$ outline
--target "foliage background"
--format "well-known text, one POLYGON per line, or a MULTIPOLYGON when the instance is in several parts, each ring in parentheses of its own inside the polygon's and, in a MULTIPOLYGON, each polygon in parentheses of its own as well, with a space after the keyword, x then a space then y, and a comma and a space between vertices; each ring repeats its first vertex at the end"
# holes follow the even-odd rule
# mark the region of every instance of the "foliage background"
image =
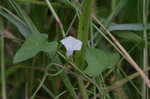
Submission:
MULTIPOLYGON (((116 38, 132 57, 141 69, 145 69, 145 72, 150 69, 148 61, 150 44, 149 43, 149 31, 150 27, 149 20, 149 0, 48 0, 0 0, 0 34, 1 39, 0 43, 1 69, 1 89, 0 93, 1 99, 75 99, 149 99, 150 96, 149 91, 139 73, 132 66, 125 56, 121 54, 123 52, 116 48, 116 42, 112 41, 112 40, 108 33, 109 31, 116 38), (66 50, 60 42, 62 39, 69 35, 73 36, 81 40, 84 44, 82 50, 78 52, 75 52, 73 56, 69 57, 66 56, 66 50)), ((146 73, 147 77, 148 73, 146 73)))

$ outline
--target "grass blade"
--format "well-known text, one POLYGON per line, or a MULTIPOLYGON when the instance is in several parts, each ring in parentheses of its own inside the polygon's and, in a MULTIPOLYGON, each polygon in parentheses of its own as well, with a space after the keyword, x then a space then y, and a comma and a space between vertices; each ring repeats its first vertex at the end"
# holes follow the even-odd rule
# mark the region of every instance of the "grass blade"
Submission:
MULTIPOLYGON (((6 84, 5 71, 5 62, 4 57, 5 59, 4 54, 4 40, 3 33, 0 38, 1 38, 0 41, 0 46, 1 44, 0 48, 1 52, 0 50, 1 58, 1 75, 2 87, 1 85, 2 91, 2 97, 3 99, 7 99, 6 92, 6 84)), ((4 31, 2 30, 0 30, 0 31, 4 31)), ((0 25, 2 25, 1 23, 0 25)))
POLYGON ((83 46, 80 52, 77 52, 75 55, 75 61, 77 62, 75 62, 77 65, 78 66, 81 68, 82 68, 84 67, 79 65, 83 64, 84 66, 85 50, 88 43, 89 28, 91 19, 91 15, 92 7, 93 0, 84 0, 83 6, 83 10, 80 16, 79 20, 78 33, 77 38, 83 42, 83 46))
MULTIPOLYGON (((143 65, 144 67, 142 68, 146 69, 147 68, 149 64, 148 63, 148 41, 147 36, 148 38, 147 32, 146 25, 147 27, 148 16, 147 18, 148 14, 149 4, 149 0, 143 0, 143 26, 144 24, 143 36, 145 44, 143 51, 143 65)), ((145 84, 144 82, 143 85, 143 97, 141 98, 145 99, 149 99, 148 96, 148 88, 145 84)))
POLYGON ((127 30, 140 31, 144 30, 146 27, 146 29, 150 29, 150 24, 146 24, 145 26, 142 24, 116 24, 112 25, 109 25, 107 29, 110 31, 114 31, 119 30, 124 31, 122 30, 127 30))
POLYGON ((116 17, 126 4, 127 4, 128 0, 120 0, 120 2, 113 12, 112 12, 106 21, 105 24, 106 28, 108 26, 114 17, 116 17))
MULTIPOLYGON (((83 42, 83 45, 81 51, 77 52, 75 55, 75 62, 78 67, 82 69, 84 68, 85 56, 85 50, 88 43, 88 37, 89 33, 87 32, 89 32, 90 24, 91 20, 92 8, 94 1, 95 0, 84 0, 83 3, 82 9, 83 7, 83 9, 79 19, 79 23, 78 32, 77 38, 83 42)), ((84 83, 83 81, 79 79, 80 81, 78 82, 80 89, 82 98, 84 99, 88 99, 88 96, 85 88, 84 83)))
POLYGON ((18 19, 20 18, 16 16, 8 10, 6 9, 2 10, 4 9, 0 9, 0 15, 2 15, 4 17, 17 27, 20 32, 25 38, 30 34, 31 34, 31 32, 29 28, 27 27, 25 23, 22 23, 24 22, 20 20, 22 19, 18 19))

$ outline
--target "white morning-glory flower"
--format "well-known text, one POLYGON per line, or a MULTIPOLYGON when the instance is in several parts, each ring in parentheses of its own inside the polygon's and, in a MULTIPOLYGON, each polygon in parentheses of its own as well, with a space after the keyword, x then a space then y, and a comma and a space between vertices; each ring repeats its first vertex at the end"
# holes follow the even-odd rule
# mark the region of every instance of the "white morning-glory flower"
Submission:
POLYGON ((62 40, 61 41, 61 42, 65 47, 67 51, 67 56, 71 56, 73 53, 73 51, 77 50, 81 50, 82 44, 83 43, 79 40, 71 36, 69 36, 67 37, 62 40))

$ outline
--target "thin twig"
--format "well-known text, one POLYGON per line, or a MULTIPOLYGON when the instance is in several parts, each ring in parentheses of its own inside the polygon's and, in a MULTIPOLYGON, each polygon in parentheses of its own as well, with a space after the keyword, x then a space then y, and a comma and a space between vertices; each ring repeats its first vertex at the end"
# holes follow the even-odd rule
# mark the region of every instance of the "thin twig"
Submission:
MULTIPOLYGON (((138 72, 135 73, 122 80, 120 80, 114 83, 112 86, 108 87, 108 89, 106 90, 111 91, 122 86, 128 82, 129 81, 134 79, 139 76, 140 76, 140 73, 138 72)), ((148 72, 150 69, 150 67, 146 69, 145 68, 144 72, 148 72)))
POLYGON ((46 4, 47 3, 49 8, 56 20, 60 27, 63 37, 67 36, 65 34, 65 33, 62 22, 60 20, 57 14, 53 8, 50 2, 48 1, 50 0, 46 0, 46 4))

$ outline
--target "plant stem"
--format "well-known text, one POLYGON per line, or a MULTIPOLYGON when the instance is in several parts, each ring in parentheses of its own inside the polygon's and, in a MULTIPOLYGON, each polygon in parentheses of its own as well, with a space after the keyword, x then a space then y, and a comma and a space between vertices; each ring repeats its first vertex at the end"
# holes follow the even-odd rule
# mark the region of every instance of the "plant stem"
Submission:
POLYGON ((48 75, 48 68, 46 69, 41 81, 40 82, 40 83, 37 88, 33 94, 30 98, 31 99, 35 99, 35 97, 38 91, 40 90, 44 83, 48 75))
MULTIPOLYGON (((148 47, 147 34, 147 29, 146 28, 147 24, 147 20, 148 12, 149 2, 148 1, 150 0, 143 0, 143 23, 144 27, 143 36, 145 44, 143 51, 143 63, 144 69, 148 67, 148 47)), ((141 98, 145 99, 149 99, 148 98, 147 94, 148 95, 147 93, 148 91, 146 86, 144 82, 143 84, 143 97, 141 98)))
POLYGON ((84 67, 84 63, 85 59, 84 61, 85 51, 86 47, 88 43, 89 28, 91 19, 91 15, 92 7, 93 0, 85 0, 83 4, 83 9, 79 19, 79 23, 78 32, 77 38, 82 41, 83 45, 81 51, 77 52, 76 51, 75 58, 75 62, 79 68, 83 69, 84 67))
POLYGON ((88 96, 86 92, 85 86, 83 81, 79 76, 78 78, 78 82, 81 94, 83 98, 84 99, 88 99, 88 96))
POLYGON ((63 82, 70 93, 73 98, 73 99, 77 99, 77 96, 73 86, 69 79, 67 74, 64 72, 62 72, 62 74, 63 82))
MULTIPOLYGON (((82 41, 83 45, 81 51, 77 52, 76 51, 75 58, 75 62, 78 67, 82 70, 84 69, 85 61, 85 52, 88 42, 89 29, 91 18, 92 7, 94 0, 84 0, 83 3, 81 14, 79 19, 79 23, 78 32, 77 38, 82 41)), ((83 99, 88 99, 88 97, 85 86, 84 87, 84 83, 82 79, 78 78, 78 82, 82 98, 83 99)))
POLYGON ((48 1, 50 0, 46 0, 46 2, 48 5, 48 6, 56 20, 60 27, 63 37, 67 36, 65 34, 65 33, 62 22, 60 20, 57 14, 53 8, 50 2, 48 1))
POLYGON ((2 88, 2 99, 7 99, 6 92, 6 85, 5 72, 5 63, 4 60, 5 62, 4 57, 5 59, 4 54, 4 38, 2 34, 1 36, 1 74, 2 88))

